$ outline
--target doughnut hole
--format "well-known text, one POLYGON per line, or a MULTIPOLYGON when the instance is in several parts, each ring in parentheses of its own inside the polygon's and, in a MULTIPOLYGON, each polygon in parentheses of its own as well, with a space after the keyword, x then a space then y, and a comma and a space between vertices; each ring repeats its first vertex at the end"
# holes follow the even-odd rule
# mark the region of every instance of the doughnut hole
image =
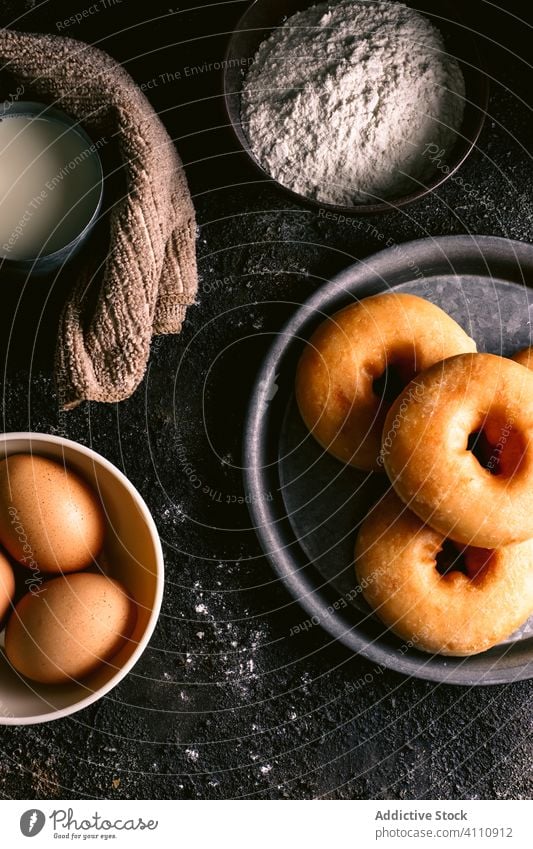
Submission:
POLYGON ((468 570, 465 557, 465 549, 446 537, 436 554, 435 561, 436 569, 441 576, 445 576, 453 572, 468 575, 468 570))
POLYGON ((520 472, 526 458, 528 443, 523 433, 518 430, 513 420, 502 411, 491 411, 490 415, 477 423, 470 432, 467 439, 466 451, 470 451, 481 467, 491 475, 512 478, 520 472))
POLYGON ((372 385, 372 390, 375 397, 388 408, 417 374, 416 363, 416 357, 413 351, 403 351, 387 359, 385 368, 374 377, 372 385))
POLYGON ((465 546, 446 537, 435 555, 435 567, 441 577, 455 580, 457 575, 461 575, 468 580, 479 583, 485 580, 491 567, 493 551, 487 549, 465 546))
POLYGON ((467 442, 467 450, 471 452, 481 466, 491 472, 491 474, 499 474, 497 468, 489 468, 488 464, 492 454, 493 450, 483 430, 478 430, 469 434, 467 442))
POLYGON ((465 560, 469 579, 478 586, 482 587, 485 582, 491 580, 491 574, 496 567, 496 552, 488 549, 473 547, 469 547, 465 552, 465 560))

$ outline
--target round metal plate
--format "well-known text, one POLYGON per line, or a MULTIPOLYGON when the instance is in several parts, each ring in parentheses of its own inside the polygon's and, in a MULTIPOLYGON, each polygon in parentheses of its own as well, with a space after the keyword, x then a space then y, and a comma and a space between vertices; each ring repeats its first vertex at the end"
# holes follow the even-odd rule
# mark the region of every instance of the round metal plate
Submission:
POLYGON ((247 419, 244 450, 245 482, 252 518, 265 554, 284 583, 305 610, 300 623, 320 625, 347 647, 384 666, 420 678, 464 685, 502 683, 533 677, 533 618, 506 642, 482 654, 460 659, 426 654, 404 644, 385 629, 357 593, 353 564, 353 549, 358 526, 373 501, 388 485, 384 476, 364 473, 345 467, 323 451, 305 429, 295 404, 293 391, 296 364, 305 343, 319 322, 349 303, 391 288, 423 296, 445 310, 477 341, 478 349, 506 356, 532 343, 530 313, 533 306, 533 246, 494 237, 460 236, 421 240, 392 247, 357 263, 320 288, 296 313, 277 337, 258 376, 247 419))

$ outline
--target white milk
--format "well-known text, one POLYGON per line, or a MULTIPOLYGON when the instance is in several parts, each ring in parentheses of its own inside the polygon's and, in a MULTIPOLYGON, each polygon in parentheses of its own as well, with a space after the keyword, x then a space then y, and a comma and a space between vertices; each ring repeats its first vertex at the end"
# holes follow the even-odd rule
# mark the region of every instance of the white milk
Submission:
POLYGON ((93 146, 74 129, 52 119, 5 115, 0 120, 0 255, 14 260, 31 259, 52 253, 70 243, 88 224, 98 203, 101 177, 98 157, 93 146))

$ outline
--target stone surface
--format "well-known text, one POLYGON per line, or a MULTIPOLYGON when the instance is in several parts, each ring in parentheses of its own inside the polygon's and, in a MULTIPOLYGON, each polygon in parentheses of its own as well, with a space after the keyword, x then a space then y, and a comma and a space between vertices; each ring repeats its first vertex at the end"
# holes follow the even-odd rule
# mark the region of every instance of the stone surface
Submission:
POLYGON ((222 60, 227 35, 246 5, 242 1, 188 11, 154 0, 143 10, 127 0, 117 1, 77 22, 64 22, 90 4, 54 1, 39 5, 4 3, 1 22, 30 30, 54 31, 95 42, 123 62, 163 116, 184 158, 198 212, 201 291, 181 336, 157 340, 143 385, 131 400, 117 406, 92 405, 59 415, 51 377, 55 321, 70 275, 50 286, 4 283, 1 317, 3 430, 31 430, 61 433, 95 448, 125 471, 147 500, 164 541, 167 579, 162 615, 152 643, 133 673, 109 696, 81 714, 46 726, 0 729, 0 794, 5 798, 527 798, 531 791, 531 683, 470 689, 434 685, 378 669, 334 644, 319 627, 290 637, 290 628, 305 618, 262 557, 241 498, 240 444, 249 389, 271 338, 294 308, 335 271, 380 249, 382 232, 400 242, 425 236, 469 232, 531 240, 533 170, 529 154, 531 69, 525 65, 527 28, 510 17, 526 13, 528 3, 507 2, 505 13, 482 1, 468 4, 469 25, 480 30, 493 83, 488 119, 477 150, 460 171, 465 183, 449 182, 430 198, 391 214, 338 225, 287 199, 273 186, 259 181, 227 128, 220 91, 220 72, 211 66, 222 60), (488 204, 482 206, 463 184, 480 189, 488 204))

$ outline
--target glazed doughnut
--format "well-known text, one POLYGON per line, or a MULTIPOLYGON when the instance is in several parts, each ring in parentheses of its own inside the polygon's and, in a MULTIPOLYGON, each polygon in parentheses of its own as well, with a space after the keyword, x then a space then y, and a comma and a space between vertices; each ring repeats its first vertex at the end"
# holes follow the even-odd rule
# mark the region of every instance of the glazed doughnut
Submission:
POLYGON ((533 373, 508 359, 489 354, 463 354, 437 364, 416 378, 391 407, 383 431, 382 456, 386 471, 398 495, 425 522, 444 535, 467 545, 496 548, 533 537, 533 373))
POLYGON ((516 353, 511 359, 516 362, 521 364, 530 369, 533 370, 533 347, 528 347, 516 353))
POLYGON ((422 298, 409 294, 391 292, 367 298, 342 310, 322 323, 307 344, 299 363, 296 379, 296 398, 303 421, 321 446, 338 459, 363 470, 381 470, 379 455, 382 429, 390 402, 417 373, 445 358, 459 353, 476 351, 476 346, 459 325, 438 307, 422 298), (380 392, 375 382, 381 379, 385 381, 385 389, 390 397, 380 392))
POLYGON ((427 652, 459 656, 472 655, 486 650, 507 638, 526 621, 533 611, 533 540, 494 550, 455 547, 440 533, 423 524, 393 493, 389 493, 369 514, 362 525, 356 543, 356 576, 364 597, 385 625, 401 638, 427 652), (443 575, 438 569, 452 566, 443 575))

